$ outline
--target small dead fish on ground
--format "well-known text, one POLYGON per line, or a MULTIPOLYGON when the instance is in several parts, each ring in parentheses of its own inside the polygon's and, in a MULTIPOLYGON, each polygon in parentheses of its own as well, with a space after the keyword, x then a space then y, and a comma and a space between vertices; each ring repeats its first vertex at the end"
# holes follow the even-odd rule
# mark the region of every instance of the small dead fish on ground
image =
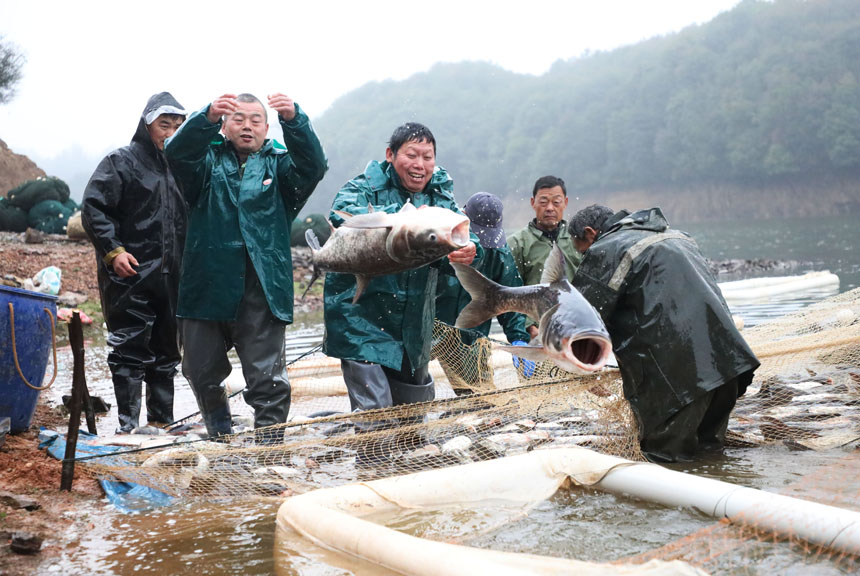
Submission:
POLYGON ((113 436, 97 437, 90 441, 92 444, 101 445, 123 446, 125 447, 136 448, 160 446, 165 446, 177 443, 183 440, 174 436, 154 436, 146 434, 118 434, 113 436))
POLYGON ((856 433, 846 433, 826 436, 821 438, 802 438, 798 439, 794 438, 785 440, 784 443, 791 448, 797 449, 820 450, 830 450, 856 444, 860 439, 860 434, 856 433))
POLYGON ((187 450, 183 448, 173 448, 167 450, 161 451, 154 454, 145 460, 142 464, 143 467, 155 467, 153 466, 168 467, 191 468, 201 471, 209 468, 209 460, 201 453, 187 450))
POLYGON ((579 446, 593 448, 601 448, 617 444, 618 442, 618 437, 591 434, 589 435, 574 435, 554 437, 552 441, 552 446, 579 446))
POLYGON ((372 210, 373 206, 368 206, 368 213, 355 215, 340 211, 335 212, 345 220, 322 247, 311 229, 306 230, 306 240, 312 252, 313 264, 313 274, 307 290, 324 271, 356 275, 356 287, 352 303, 356 303, 373 277, 391 274, 420 267, 429 264, 470 243, 469 220, 466 216, 445 208, 430 206, 418 208, 408 202, 395 214, 372 210))
POLYGON ((740 432, 730 429, 726 431, 725 442, 725 447, 746 448, 759 446, 766 442, 763 435, 746 432, 740 432))
POLYGON ((796 427, 789 426, 775 418, 766 416, 761 419, 765 422, 758 424, 762 434, 766 440, 781 440, 789 438, 796 439, 804 439, 819 438, 821 435, 811 431, 796 427))
POLYGON ((131 432, 131 434, 140 434, 154 436, 159 436, 166 435, 167 431, 159 427, 150 425, 135 427, 131 432))
POLYGON ((466 451, 472 446, 473 442, 468 436, 457 436, 443 443, 440 450, 444 453, 466 451))
POLYGON ((461 283, 473 300, 461 311, 456 323, 457 328, 472 328, 502 313, 519 311, 538 321, 539 333, 536 339, 539 345, 517 346, 497 346, 516 356, 538 362, 550 361, 564 370, 577 374, 592 373, 604 367, 611 354, 611 344, 608 332, 598 312, 569 282, 566 274, 563 254, 556 243, 547 258, 540 284, 531 286, 511 287, 499 285, 469 266, 451 263, 461 283))

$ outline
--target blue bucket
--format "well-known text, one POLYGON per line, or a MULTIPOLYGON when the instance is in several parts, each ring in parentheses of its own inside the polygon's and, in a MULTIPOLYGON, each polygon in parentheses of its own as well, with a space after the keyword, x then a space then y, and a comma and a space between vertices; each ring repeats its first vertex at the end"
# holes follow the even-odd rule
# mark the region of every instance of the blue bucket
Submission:
POLYGON ((52 385, 57 373, 55 333, 56 296, 3 286, 0 286, 0 418, 7 416, 11 419, 10 433, 22 432, 29 428, 40 392, 52 385), (54 375, 48 383, 43 385, 47 366, 53 350, 54 357, 54 375))

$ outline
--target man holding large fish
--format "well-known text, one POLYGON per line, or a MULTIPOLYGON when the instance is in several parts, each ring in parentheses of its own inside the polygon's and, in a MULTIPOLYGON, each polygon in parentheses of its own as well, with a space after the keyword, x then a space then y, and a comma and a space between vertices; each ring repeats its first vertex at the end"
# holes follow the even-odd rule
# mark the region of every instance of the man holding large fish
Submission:
POLYGON ((337 230, 321 249, 308 237, 314 252, 315 272, 327 271, 324 294, 326 334, 324 348, 326 354, 340 359, 352 410, 366 410, 435 399, 435 388, 428 369, 435 305, 436 283, 440 268, 449 269, 443 258, 467 266, 483 254, 469 231, 469 220, 459 210, 453 197, 453 181, 443 168, 436 166, 436 141, 429 128, 417 123, 407 123, 397 128, 392 135, 383 162, 371 161, 363 173, 345 184, 334 199, 330 219, 337 230))

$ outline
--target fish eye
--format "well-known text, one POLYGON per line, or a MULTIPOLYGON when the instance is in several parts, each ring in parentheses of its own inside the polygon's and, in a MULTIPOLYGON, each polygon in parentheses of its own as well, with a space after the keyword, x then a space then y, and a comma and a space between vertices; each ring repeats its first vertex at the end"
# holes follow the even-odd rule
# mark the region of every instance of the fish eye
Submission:
POLYGON ((432 233, 430 233, 428 237, 428 238, 430 242, 434 242, 438 239, 437 238, 436 234, 432 233))

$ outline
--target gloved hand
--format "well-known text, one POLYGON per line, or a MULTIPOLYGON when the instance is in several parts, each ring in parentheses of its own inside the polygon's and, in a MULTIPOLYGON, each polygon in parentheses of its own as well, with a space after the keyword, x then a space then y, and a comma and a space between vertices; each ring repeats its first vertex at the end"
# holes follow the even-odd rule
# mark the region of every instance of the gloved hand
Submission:
MULTIPOLYGON (((516 356, 512 356, 512 361, 515 368, 519 368, 521 362, 523 365, 523 373, 526 378, 530 378, 534 373, 536 366, 535 362, 516 356)), ((518 340, 511 343, 512 346, 528 346, 526 342, 518 340)))

